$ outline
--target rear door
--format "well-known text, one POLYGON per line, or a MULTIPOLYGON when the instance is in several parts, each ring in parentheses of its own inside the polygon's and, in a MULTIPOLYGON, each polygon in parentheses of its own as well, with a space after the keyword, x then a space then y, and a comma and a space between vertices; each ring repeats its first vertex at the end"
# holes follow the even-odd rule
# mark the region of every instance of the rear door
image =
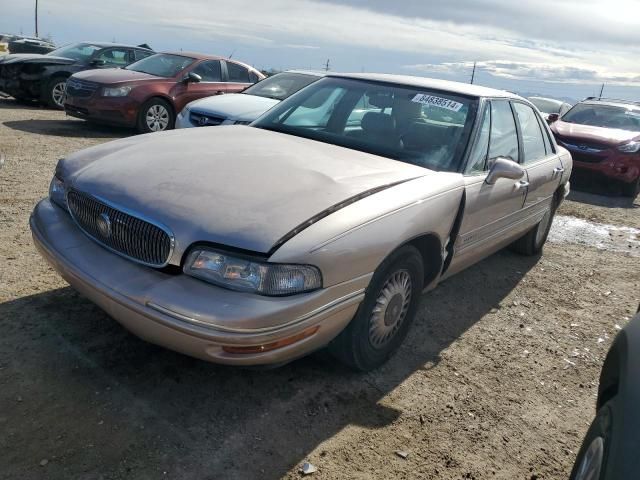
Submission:
POLYGON ((228 61, 223 61, 226 70, 227 80, 226 91, 230 93, 238 93, 254 83, 253 79, 257 80, 257 76, 251 74, 251 72, 244 66, 228 61))
POLYGON ((539 212, 544 213, 548 208, 555 192, 559 186, 563 170, 561 161, 549 139, 548 133, 537 113, 529 105, 514 100, 513 105, 517 120, 520 134, 522 153, 521 163, 527 172, 529 184, 525 206, 526 216, 534 216, 528 221, 533 226, 539 219, 539 212))
POLYGON ((187 103, 204 97, 222 94, 226 92, 226 84, 223 80, 223 74, 221 61, 217 60, 204 60, 195 65, 192 69, 181 72, 181 81, 175 86, 173 95, 177 113, 181 111, 187 103), (195 73, 201 77, 201 82, 190 82, 184 81, 189 72, 195 73))
POLYGON ((493 161, 499 157, 506 158, 518 162, 520 158, 520 153, 516 123, 509 101, 498 99, 486 103, 482 116, 481 125, 468 161, 464 176, 465 188, 465 201, 464 214, 456 241, 452 263, 447 274, 452 274, 490 254, 507 244, 521 231, 522 211, 527 192, 526 177, 520 180, 500 179, 490 186, 485 181, 493 161))

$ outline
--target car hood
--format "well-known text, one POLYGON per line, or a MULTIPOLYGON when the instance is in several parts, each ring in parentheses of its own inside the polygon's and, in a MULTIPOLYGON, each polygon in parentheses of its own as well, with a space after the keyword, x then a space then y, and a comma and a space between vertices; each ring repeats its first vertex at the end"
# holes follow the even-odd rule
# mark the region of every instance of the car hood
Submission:
POLYGON ((172 80, 167 78, 159 77, 150 74, 119 68, 109 68, 105 69, 89 70, 74 74, 74 78, 105 84, 129 83, 143 81, 172 80))
POLYGON ((209 97, 191 102, 187 107, 193 111, 235 120, 252 121, 257 118, 272 107, 280 102, 279 100, 258 96, 246 94, 227 94, 209 97))
POLYGON ((635 132, 621 129, 607 128, 571 123, 558 120, 552 124, 552 130, 560 136, 566 138, 572 138, 592 141, 614 145, 618 145, 626 143, 630 141, 640 139, 640 132, 635 132))
POLYGON ((176 245, 172 263, 179 263, 181 256, 192 243, 204 241, 267 254, 285 235, 330 207, 374 189, 383 189, 388 185, 435 173, 423 168, 381 157, 303 138, 244 126, 229 126, 221 128, 188 129, 149 134, 108 143, 79 152, 61 161, 58 171, 72 187, 168 226, 174 232, 176 245))
POLYGON ((64 57, 60 57, 40 54, 11 54, 0 57, 0 64, 4 65, 18 63, 35 63, 57 65, 67 65, 76 63, 76 60, 64 57))

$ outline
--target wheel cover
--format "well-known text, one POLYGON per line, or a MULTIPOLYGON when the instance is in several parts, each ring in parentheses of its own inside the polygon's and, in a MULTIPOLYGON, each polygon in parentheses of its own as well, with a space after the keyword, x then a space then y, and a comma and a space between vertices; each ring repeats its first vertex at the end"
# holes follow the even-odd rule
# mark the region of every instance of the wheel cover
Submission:
POLYGON ((535 242, 538 247, 541 244, 550 226, 551 216, 551 209, 548 209, 538 225, 536 232, 535 242))
POLYGON ((146 123, 148 127, 151 131, 163 131, 168 127, 169 123, 169 112, 164 106, 156 104, 151 106, 146 113, 146 123))
POLYGON ((57 106, 62 107, 64 106, 64 101, 66 85, 66 82, 59 82, 54 85, 51 96, 53 101, 57 106))
POLYGON ((604 441, 602 437, 597 437, 592 441, 581 460, 575 480, 598 480, 600 476, 604 452, 604 441))
POLYGON ((410 303, 412 294, 412 283, 410 273, 406 270, 399 270, 390 275, 384 284, 379 293, 369 320, 369 340, 372 346, 377 349, 384 348, 393 338, 406 318, 410 303))

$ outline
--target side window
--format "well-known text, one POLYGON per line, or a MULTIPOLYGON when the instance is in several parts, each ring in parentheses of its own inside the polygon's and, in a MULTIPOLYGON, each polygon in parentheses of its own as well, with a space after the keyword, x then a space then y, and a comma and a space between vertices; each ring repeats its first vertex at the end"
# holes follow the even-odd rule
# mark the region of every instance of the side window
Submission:
POLYGON ((251 83, 257 83, 259 80, 258 76, 255 72, 251 72, 250 70, 249 74, 249 78, 251 83))
POLYGON ((545 145, 539 123, 536 115, 532 108, 527 105, 517 102, 513 103, 520 127, 523 145, 524 163, 531 163, 546 157, 546 152, 545 145))
POLYGON ((220 82, 222 78, 220 61, 216 60, 212 60, 210 61, 205 61, 196 66, 192 71, 194 73, 202 77, 202 82, 220 82))
POLYGON ((96 56, 94 60, 99 60, 105 62, 105 66, 125 66, 129 64, 129 59, 128 50, 126 49, 110 48, 103 51, 96 56))
POLYGON ((134 53, 135 61, 137 61, 147 57, 154 54, 153 53, 153 52, 142 50, 134 50, 134 53))
POLYGON ((230 62, 226 62, 229 77, 228 82, 250 83, 249 73, 247 69, 237 64, 230 62))
POLYGON ((326 87, 316 91, 300 105, 291 110, 286 111, 280 120, 283 125, 299 127, 304 127, 314 129, 320 129, 326 127, 333 111, 335 107, 344 95, 345 90, 341 88, 326 87))
POLYGON ((545 124, 545 121, 538 117, 538 121, 541 129, 544 142, 544 144, 547 155, 554 153, 554 149, 551 143, 550 136, 549 137, 550 133, 549 134, 548 129, 545 124))
POLYGON ((487 106, 484 113, 481 128, 476 142, 470 155, 468 165, 467 172, 472 174, 484 172, 487 168, 487 159, 489 147, 490 129, 491 125, 490 106, 487 106))
POLYGON ((504 100, 495 100, 491 102, 491 128, 489 154, 489 161, 498 157, 508 158, 514 161, 518 162, 519 158, 518 151, 518 143, 517 132, 512 110, 508 101, 504 100))

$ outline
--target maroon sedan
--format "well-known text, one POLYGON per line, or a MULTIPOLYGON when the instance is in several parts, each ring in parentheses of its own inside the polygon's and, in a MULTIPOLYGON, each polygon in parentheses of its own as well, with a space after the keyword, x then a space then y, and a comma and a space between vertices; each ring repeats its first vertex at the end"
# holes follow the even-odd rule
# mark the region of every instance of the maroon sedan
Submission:
POLYGON ((123 68, 84 71, 70 77, 66 85, 66 96, 64 105, 67 115, 108 124, 136 127, 142 133, 173 129, 176 116, 188 102, 207 96, 238 92, 265 77, 260 72, 249 66, 238 62, 213 56, 181 52, 155 54, 123 68))
POLYGON ((596 176, 600 176, 619 184, 625 194, 635 198, 640 192, 640 104, 622 100, 590 98, 579 103, 550 126, 559 144, 568 149, 572 154, 575 174, 581 172, 596 176))

